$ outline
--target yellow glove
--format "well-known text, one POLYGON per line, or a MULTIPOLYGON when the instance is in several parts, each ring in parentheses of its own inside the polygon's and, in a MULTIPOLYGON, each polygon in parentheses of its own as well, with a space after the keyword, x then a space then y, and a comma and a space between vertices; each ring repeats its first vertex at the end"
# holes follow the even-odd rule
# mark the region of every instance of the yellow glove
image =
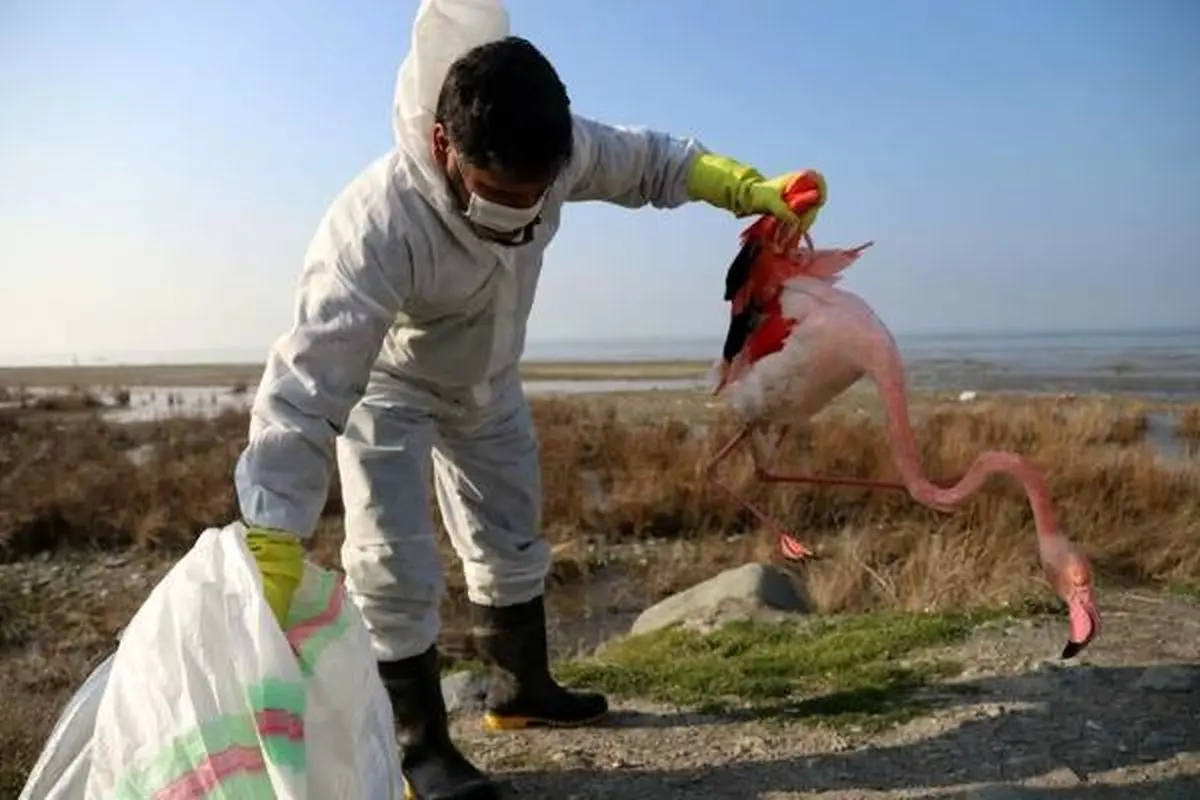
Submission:
POLYGON ((269 606, 281 627, 285 624, 292 596, 300 581, 304 570, 304 549, 299 537, 287 532, 252 527, 247 530, 247 545, 259 568, 262 578, 264 593, 269 606))
POLYGON ((768 180, 757 170, 725 156, 708 153, 696 158, 688 177, 687 190, 690 197, 731 212, 738 217, 768 213, 788 225, 796 226, 801 233, 808 231, 826 200, 827 192, 823 176, 812 170, 796 171, 768 180), (792 181, 806 173, 819 193, 819 200, 800 216, 793 212, 782 195, 792 181))

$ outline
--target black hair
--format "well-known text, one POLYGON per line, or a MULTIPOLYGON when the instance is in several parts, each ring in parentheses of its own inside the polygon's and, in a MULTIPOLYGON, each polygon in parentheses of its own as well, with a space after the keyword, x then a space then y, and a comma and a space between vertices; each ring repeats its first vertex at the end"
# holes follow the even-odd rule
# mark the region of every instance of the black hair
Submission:
POLYGON ((436 110, 436 120, 444 125, 450 142, 469 164, 516 181, 533 181, 553 176, 564 166, 571 156, 573 137, 570 103, 566 88, 550 63, 534 45, 520 37, 510 36, 474 47, 451 65, 440 92, 436 110))

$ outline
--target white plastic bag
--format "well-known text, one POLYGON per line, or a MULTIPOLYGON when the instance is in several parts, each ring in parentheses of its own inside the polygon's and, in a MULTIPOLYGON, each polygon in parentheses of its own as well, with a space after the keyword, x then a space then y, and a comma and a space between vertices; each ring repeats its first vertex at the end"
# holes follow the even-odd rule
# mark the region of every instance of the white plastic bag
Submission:
POLYGON ((84 797, 90 762, 90 744, 97 712, 115 656, 110 654, 94 670, 66 704, 50 734, 39 758, 28 776, 19 800, 80 800, 84 797))
POLYGON ((276 624, 262 592, 260 575, 246 546, 244 526, 236 524, 204 531, 193 547, 159 583, 129 624, 113 657, 98 669, 71 702, 80 712, 63 715, 23 796, 30 798, 157 798, 173 800, 188 798, 387 799, 403 796, 390 704, 378 674, 366 630, 356 609, 347 599, 339 575, 307 563, 283 630, 276 624), (70 772, 54 774, 74 752, 70 772), (83 771, 87 776, 83 793, 77 793, 83 771), (90 745, 78 745, 84 733, 90 733, 90 745), (38 780, 48 793, 30 789, 38 780))

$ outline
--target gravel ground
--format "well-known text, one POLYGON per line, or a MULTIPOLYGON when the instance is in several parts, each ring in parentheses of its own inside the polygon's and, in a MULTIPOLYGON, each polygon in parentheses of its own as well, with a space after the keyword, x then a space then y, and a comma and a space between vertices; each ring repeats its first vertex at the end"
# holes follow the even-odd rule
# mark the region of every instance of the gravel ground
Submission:
MULTIPOLYGON (((1080 663, 1059 661, 1066 623, 1023 620, 1006 629, 981 632, 962 644, 931 653, 964 663, 967 672, 937 693, 938 708, 927 716, 880 734, 837 732, 797 720, 782 722, 688 713, 635 701, 619 701, 607 727, 494 735, 480 732, 476 716, 463 714, 454 721, 460 743, 484 767, 511 780, 517 798, 668 800, 698 797, 739 799, 956 797, 1001 800, 1008 798, 1200 798, 1200 602, 1154 594, 1103 592, 1105 630, 1080 663)), ((17 593, 57 588, 54 598, 42 597, 56 629, 72 633, 65 640, 8 654, 2 663, 7 684, 28 691, 50 690, 62 701, 83 673, 81 662, 99 652, 167 565, 114 558, 77 564, 4 565, 0 579, 17 593), (109 605, 97 585, 121 588, 122 602, 109 605), (79 592, 102 601, 89 607, 67 600, 79 592)), ((21 711, 21 701, 0 711, 0 719, 21 711)))
POLYGON ((1002 632, 988 631, 944 652, 969 666, 965 675, 938 692, 939 708, 929 715, 879 735, 837 733, 797 721, 767 722, 682 713, 641 703, 621 702, 608 727, 568 731, 542 731, 495 735, 479 732, 475 718, 464 716, 455 722, 460 742, 484 766, 511 779, 516 796, 534 798, 603 798, 671 800, 675 798, 915 798, 919 797, 1010 798, 1200 798, 1200 607, 1186 600, 1131 594, 1109 595, 1103 635, 1080 663, 1058 661, 1065 625, 1022 622, 1002 632))

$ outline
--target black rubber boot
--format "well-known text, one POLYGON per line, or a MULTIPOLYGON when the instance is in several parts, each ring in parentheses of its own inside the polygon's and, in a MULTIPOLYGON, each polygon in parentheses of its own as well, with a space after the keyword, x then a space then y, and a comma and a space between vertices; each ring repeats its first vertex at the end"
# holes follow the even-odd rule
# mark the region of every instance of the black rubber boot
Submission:
POLYGON ((485 730, 500 731, 537 727, 570 727, 586 725, 600 720, 608 711, 608 700, 599 693, 571 691, 559 685, 549 673, 544 599, 540 596, 529 602, 507 607, 492 607, 472 604, 473 634, 478 655, 490 668, 490 681, 483 723, 485 730))
POLYGON ((405 781, 405 800, 499 800, 502 796, 499 786, 471 764, 452 742, 449 734, 447 712, 442 694, 436 645, 421 654, 407 659, 379 663, 379 672, 392 704, 401 754, 401 768, 405 781))

